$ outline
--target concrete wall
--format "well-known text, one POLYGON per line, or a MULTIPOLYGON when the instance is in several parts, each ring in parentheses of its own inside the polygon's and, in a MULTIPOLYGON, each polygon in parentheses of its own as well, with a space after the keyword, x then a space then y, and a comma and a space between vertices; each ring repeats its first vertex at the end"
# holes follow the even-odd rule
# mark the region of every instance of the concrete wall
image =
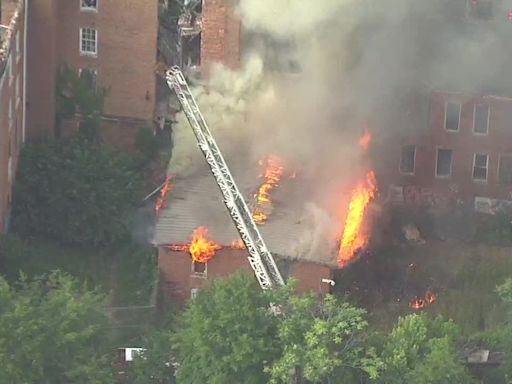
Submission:
POLYGON ((9 208, 20 149, 23 143, 23 80, 23 66, 24 62, 23 49, 24 17, 23 8, 20 6, 17 19, 11 32, 11 38, 8 42, 8 52, 5 59, 1 59, 0 68, 5 68, 2 73, 0 69, 0 232, 5 232, 7 215, 9 208))
POLYGON ((235 69, 239 67, 240 63, 240 36, 241 22, 238 16, 234 12, 234 0, 204 0, 203 7, 203 26, 201 38, 201 69, 207 74, 214 63, 218 62, 235 69))
MULTIPOLYGON (((189 299, 193 288, 203 288, 211 278, 226 277, 238 271, 243 270, 253 273, 247 258, 246 250, 225 249, 221 250, 208 262, 206 276, 193 274, 193 266, 190 255, 185 252, 170 251, 164 247, 159 247, 158 259, 160 274, 161 289, 166 299, 178 304, 182 304, 189 299)), ((298 279, 298 291, 303 292, 310 291, 324 293, 328 293, 328 285, 321 283, 321 278, 332 278, 332 272, 330 268, 309 262, 294 261, 291 266, 290 271, 291 275, 298 279)))
POLYGON ((386 152, 386 182, 402 186, 418 186, 465 200, 478 196, 505 199, 512 199, 512 185, 501 185, 498 181, 498 167, 500 155, 512 155, 512 99, 493 97, 480 97, 436 92, 432 94, 430 101, 429 126, 426 130, 411 134, 404 134, 394 140, 386 152), (410 144, 416 145, 415 175, 404 175, 399 172, 401 145, 410 144), (453 152, 451 176, 446 178, 435 177, 437 148, 451 149, 453 152), (474 134, 473 129, 475 104, 488 104, 490 109, 488 133, 484 135, 474 134), (455 132, 445 130, 445 106, 448 101, 461 104, 459 130, 455 132), (489 154, 487 181, 475 181, 472 177, 474 153, 489 154))

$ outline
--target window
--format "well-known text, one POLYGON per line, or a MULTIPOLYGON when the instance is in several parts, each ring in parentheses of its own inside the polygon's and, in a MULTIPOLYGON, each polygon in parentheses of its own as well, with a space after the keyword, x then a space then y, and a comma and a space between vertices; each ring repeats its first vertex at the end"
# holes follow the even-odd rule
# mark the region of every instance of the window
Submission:
POLYGON ((415 163, 416 147, 413 145, 403 145, 402 148, 401 153, 400 168, 400 172, 406 174, 414 174, 415 170, 415 163))
POLYGON ((206 275, 207 271, 207 263, 195 262, 193 262, 193 273, 198 274, 206 275))
POLYGON ((436 174, 437 177, 448 177, 451 175, 452 161, 452 150, 448 149, 437 149, 436 174))
POLYGON ((507 185, 511 185, 512 183, 512 155, 502 155, 504 156, 500 156, 499 160, 498 171, 498 181, 500 184, 507 185))
POLYGON ((80 28, 80 53, 83 55, 88 55, 97 56, 97 33, 96 29, 90 28, 80 28))
POLYGON ((487 154, 476 154, 474 155, 473 166, 473 179, 479 181, 487 181, 488 156, 487 154))
POLYGON ((195 299, 200 290, 199 288, 192 288, 191 291, 191 299, 195 299))
POLYGON ((445 129, 449 131, 459 131, 459 125, 461 108, 460 104, 452 102, 447 102, 445 108, 445 129))
POLYGON ((96 89, 96 84, 97 72, 95 69, 85 68, 79 70, 79 76, 84 82, 86 86, 95 91, 96 89))
POLYGON ((97 10, 97 0, 80 0, 80 6, 81 10, 97 10))
POLYGON ((473 130, 475 134, 480 134, 485 135, 488 133, 489 117, 489 105, 481 104, 475 104, 474 109, 474 126, 473 130))

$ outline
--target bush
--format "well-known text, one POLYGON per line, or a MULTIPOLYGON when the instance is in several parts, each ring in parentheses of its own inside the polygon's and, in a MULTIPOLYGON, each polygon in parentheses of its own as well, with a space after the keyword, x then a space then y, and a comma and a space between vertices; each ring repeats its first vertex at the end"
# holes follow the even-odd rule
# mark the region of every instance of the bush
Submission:
POLYGON ((126 155, 103 146, 94 146, 78 140, 72 141, 52 141, 30 144, 23 149, 16 180, 13 207, 13 227, 15 231, 24 235, 37 235, 55 239, 63 243, 96 245, 109 243, 127 234, 125 222, 128 213, 138 200, 142 184, 141 178, 135 168, 133 159, 126 155))
POLYGON ((135 145, 137 149, 142 155, 144 160, 147 161, 153 160, 158 153, 162 145, 162 140, 161 135, 155 135, 150 128, 145 127, 139 129, 135 137, 135 145))

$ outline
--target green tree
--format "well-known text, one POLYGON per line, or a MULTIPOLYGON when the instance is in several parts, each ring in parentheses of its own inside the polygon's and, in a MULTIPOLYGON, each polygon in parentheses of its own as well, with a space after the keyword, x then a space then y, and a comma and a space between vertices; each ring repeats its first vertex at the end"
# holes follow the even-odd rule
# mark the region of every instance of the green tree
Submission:
POLYGON ((271 375, 271 383, 290 383, 291 376, 295 376, 295 382, 306 383, 343 383, 360 382, 366 377, 376 378, 382 365, 380 359, 376 357, 374 349, 368 348, 365 335, 368 325, 364 318, 365 311, 340 300, 331 294, 322 299, 313 294, 303 295, 294 295, 292 286, 278 292, 275 302, 279 303, 283 314, 279 317, 278 328, 278 339, 281 349, 281 353, 268 370, 271 375))
POLYGON ((277 319, 269 310, 269 298, 262 293, 252 277, 239 274, 229 279, 213 281, 208 289, 197 296, 187 307, 180 319, 178 328, 172 338, 173 349, 178 366, 177 373, 177 383, 198 384, 209 383, 213 384, 236 383, 258 384, 267 382, 268 377, 263 368, 277 356, 278 348, 276 341, 277 319))
POLYGON ((426 314, 413 314, 399 319, 398 323, 387 337, 382 353, 382 357, 385 364, 385 370, 382 376, 377 382, 381 383, 406 384, 410 383, 427 384, 466 384, 472 381, 464 366, 462 359, 458 356, 455 345, 458 328, 452 321, 446 321, 439 317, 430 320, 426 314))
POLYGON ((54 272, 47 276, 30 281, 22 276, 18 287, 9 286, 4 279, 0 277, 0 361, 2 362, 0 372, 0 383, 36 383, 41 384, 88 383, 99 384, 112 382, 111 370, 106 342, 107 318, 104 311, 105 297, 94 291, 89 291, 78 285, 76 281, 64 274, 54 272))
POLYGON ((104 244, 114 241, 125 234, 128 215, 139 199, 142 183, 141 177, 132 158, 127 155, 104 146, 94 146, 77 139, 68 141, 50 141, 30 144, 24 147, 19 165, 15 188, 13 206, 13 226, 16 231, 23 234, 44 236, 68 243, 85 244, 104 244))

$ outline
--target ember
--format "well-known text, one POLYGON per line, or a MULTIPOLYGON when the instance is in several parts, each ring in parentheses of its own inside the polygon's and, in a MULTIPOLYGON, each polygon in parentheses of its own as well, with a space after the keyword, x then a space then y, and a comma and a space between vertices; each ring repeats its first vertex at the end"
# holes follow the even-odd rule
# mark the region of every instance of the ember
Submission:
POLYGON ((256 223, 260 224, 264 224, 267 220, 272 211, 271 191, 276 188, 284 172, 284 165, 281 159, 275 155, 269 155, 264 161, 260 161, 260 165, 265 166, 265 170, 262 176, 264 180, 258 190, 257 194, 255 195, 256 203, 252 213, 252 216, 256 223))
POLYGON ((419 298, 417 297, 409 303, 409 306, 414 309, 422 309, 433 303, 436 299, 437 297, 435 293, 431 291, 427 291, 424 297, 425 298, 419 298))
POLYGON ((192 240, 188 248, 188 250, 191 255, 193 261, 196 262, 204 263, 211 259, 215 254, 216 251, 222 248, 218 243, 207 239, 208 229, 202 226, 197 228, 193 231, 192 240))
POLYGON ((364 134, 360 137, 359 142, 360 147, 364 150, 367 150, 371 141, 371 137, 372 139, 370 132, 367 130, 365 130, 364 134))
POLYGON ((160 191, 160 195, 157 199, 155 206, 155 213, 158 215, 159 212, 164 205, 165 203, 166 198, 172 186, 170 177, 167 177, 165 182, 160 191))
POLYGON ((368 171, 365 182, 360 182, 353 191, 346 218, 338 255, 338 263, 340 267, 345 266, 356 257, 358 252, 364 248, 368 243, 368 235, 363 227, 364 223, 364 218, 367 207, 374 198, 376 194, 377 190, 375 175, 373 171, 368 171))

